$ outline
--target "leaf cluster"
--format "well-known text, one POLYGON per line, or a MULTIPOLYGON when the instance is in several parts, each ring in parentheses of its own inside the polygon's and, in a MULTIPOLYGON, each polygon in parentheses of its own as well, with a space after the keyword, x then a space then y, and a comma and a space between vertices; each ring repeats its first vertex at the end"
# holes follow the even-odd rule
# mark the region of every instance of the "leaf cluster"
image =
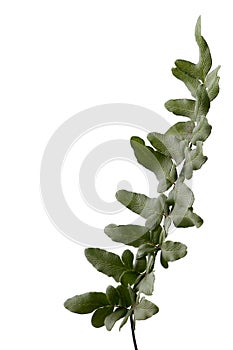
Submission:
POLYGON ((98 248, 87 248, 84 253, 88 261, 100 272, 114 279, 117 285, 107 287, 106 292, 91 292, 75 296, 65 301, 65 307, 72 312, 81 314, 92 313, 92 326, 97 327, 106 326, 107 330, 111 330, 116 322, 121 319, 120 329, 132 317, 134 324, 138 320, 144 320, 159 312, 159 307, 144 297, 153 295, 155 279, 155 263, 157 255, 163 268, 168 268, 170 263, 186 256, 187 248, 185 244, 178 242, 174 242, 168 239, 169 230, 172 224, 178 228, 185 228, 195 226, 199 228, 203 223, 202 218, 194 212, 194 207, 195 196, 186 181, 192 178, 194 171, 201 169, 208 159, 203 153, 203 144, 209 136, 212 128, 207 119, 211 103, 219 92, 219 84, 218 67, 211 71, 212 61, 210 50, 206 41, 201 34, 201 18, 199 17, 195 30, 195 36, 199 51, 199 60, 196 64, 185 60, 179 59, 175 61, 175 66, 172 70, 173 75, 179 80, 183 82, 191 94, 191 98, 175 99, 170 100, 165 103, 167 110, 186 119, 173 125, 163 134, 156 132, 152 132, 147 135, 147 143, 138 136, 133 136, 130 141, 131 146, 138 162, 153 173, 158 182, 157 191, 159 195, 155 198, 148 197, 144 194, 123 190, 119 190, 116 194, 116 199, 124 206, 144 219, 144 225, 121 225, 111 224, 104 228, 105 234, 112 240, 134 248, 136 252, 126 249, 121 256, 98 248))

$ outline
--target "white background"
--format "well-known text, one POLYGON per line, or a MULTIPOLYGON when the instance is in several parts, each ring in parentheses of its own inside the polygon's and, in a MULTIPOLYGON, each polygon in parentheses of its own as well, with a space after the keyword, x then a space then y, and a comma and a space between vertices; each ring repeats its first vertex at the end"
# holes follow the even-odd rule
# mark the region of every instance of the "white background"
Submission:
POLYGON ((211 48, 215 66, 221 63, 221 94, 213 104, 209 116, 214 132, 204 147, 209 160, 196 177, 194 188, 196 199, 195 209, 205 220, 205 224, 199 230, 191 229, 174 233, 174 238, 189 245, 189 253, 186 258, 171 265, 167 271, 158 267, 155 293, 152 300, 160 306, 160 313, 149 320, 137 324, 138 345, 140 350, 150 348, 161 349, 232 349, 232 235, 230 191, 232 174, 230 170, 232 133, 231 125, 232 87, 230 83, 232 76, 232 12, 229 1, 141 1, 135 0, 61 1, 57 0, 19 1, 2 1, 0 10, 1 62, 0 84, 1 88, 1 138, 1 238, 0 257, 1 275, 0 304, 1 331, 0 344, 2 349, 70 349, 86 348, 109 349, 133 349, 128 324, 119 334, 117 326, 111 333, 103 329, 94 329, 90 324, 90 316, 73 315, 63 308, 64 300, 76 294, 96 289, 102 291, 110 282, 108 278, 96 272, 84 257, 82 247, 70 241, 59 233, 47 217, 41 201, 39 185, 40 164, 44 149, 53 132, 67 119, 81 110, 100 104, 118 102, 137 104, 153 110, 169 119, 173 117, 162 106, 168 98, 182 97, 184 89, 181 83, 171 76, 170 70, 176 58, 197 59, 197 49, 193 35, 196 18, 202 14, 203 32, 211 48))

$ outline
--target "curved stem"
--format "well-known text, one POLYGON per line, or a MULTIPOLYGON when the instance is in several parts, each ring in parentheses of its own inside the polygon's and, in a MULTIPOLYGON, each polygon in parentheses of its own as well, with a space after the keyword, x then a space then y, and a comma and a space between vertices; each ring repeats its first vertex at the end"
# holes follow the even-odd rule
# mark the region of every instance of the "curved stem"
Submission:
POLYGON ((130 321, 131 327, 132 337, 135 350, 138 350, 136 339, 135 334, 134 322, 133 318, 133 314, 131 314, 130 317, 130 321))

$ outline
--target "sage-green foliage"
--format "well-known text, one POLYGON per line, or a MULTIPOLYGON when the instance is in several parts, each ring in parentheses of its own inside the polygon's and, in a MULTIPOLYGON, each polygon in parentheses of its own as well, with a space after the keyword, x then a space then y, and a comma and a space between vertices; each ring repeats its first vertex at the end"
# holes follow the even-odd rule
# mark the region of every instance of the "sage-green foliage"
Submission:
POLYGON ((148 300, 143 295, 149 296, 153 294, 155 279, 155 260, 158 255, 160 262, 164 268, 169 268, 169 263, 182 258, 187 254, 187 248, 185 244, 167 239, 171 225, 184 228, 195 226, 200 227, 203 223, 202 218, 194 212, 194 195, 186 180, 191 180, 194 171, 199 170, 208 159, 203 153, 203 143, 210 136, 211 128, 206 116, 209 110, 211 101, 218 95, 219 87, 218 67, 211 72, 212 60, 209 48, 201 33, 201 18, 198 18, 195 30, 195 36, 199 51, 199 60, 197 64, 181 59, 175 61, 175 66, 172 70, 173 75, 184 83, 191 94, 190 98, 168 100, 165 104, 167 110, 186 119, 173 125, 163 134, 156 132, 149 133, 147 137, 149 143, 136 136, 132 137, 130 143, 138 162, 153 173, 158 181, 157 191, 160 195, 156 198, 150 198, 143 194, 121 190, 116 193, 117 200, 127 208, 145 219, 144 226, 134 225, 122 225, 110 224, 105 229, 105 234, 114 241, 137 248, 136 252, 126 249, 121 256, 98 248, 87 248, 84 253, 88 261, 100 272, 112 278, 117 284, 108 286, 105 293, 101 292, 91 292, 75 296, 65 302, 65 307, 72 312, 81 314, 92 313, 92 326, 97 327, 105 326, 110 331, 118 320, 121 320, 120 329, 132 316, 135 325, 136 320, 144 320, 156 314, 160 310, 155 304, 148 300))

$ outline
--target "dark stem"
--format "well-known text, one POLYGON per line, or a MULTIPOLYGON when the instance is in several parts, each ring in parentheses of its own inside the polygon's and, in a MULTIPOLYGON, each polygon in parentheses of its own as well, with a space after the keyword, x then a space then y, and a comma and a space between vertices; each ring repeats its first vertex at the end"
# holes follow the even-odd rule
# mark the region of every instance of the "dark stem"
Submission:
POLYGON ((136 339, 135 335, 134 322, 133 318, 133 314, 131 314, 130 317, 130 321, 131 327, 132 337, 135 350, 138 350, 136 339))

